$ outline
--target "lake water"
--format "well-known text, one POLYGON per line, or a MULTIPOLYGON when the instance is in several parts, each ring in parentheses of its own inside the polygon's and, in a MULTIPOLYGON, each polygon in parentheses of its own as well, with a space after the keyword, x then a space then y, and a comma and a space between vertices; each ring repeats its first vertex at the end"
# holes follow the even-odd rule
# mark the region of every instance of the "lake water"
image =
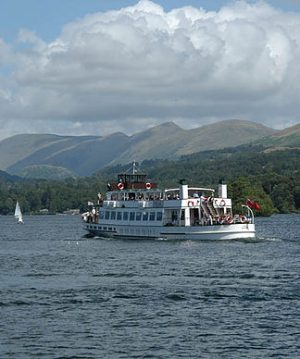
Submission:
POLYGON ((257 218, 258 241, 235 241, 217 242, 116 240, 84 239, 79 216, 39 216, 25 217, 25 225, 16 225, 13 218, 0 216, 0 358, 24 359, 29 358, 103 358, 107 359, 136 358, 300 358, 300 215, 279 215, 269 218, 257 218))

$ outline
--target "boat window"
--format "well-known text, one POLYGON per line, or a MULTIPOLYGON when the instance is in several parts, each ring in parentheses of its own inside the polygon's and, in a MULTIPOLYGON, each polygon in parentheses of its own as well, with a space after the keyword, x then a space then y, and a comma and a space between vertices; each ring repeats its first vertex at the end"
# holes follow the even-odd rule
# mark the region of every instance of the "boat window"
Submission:
POLYGON ((162 219, 162 212, 157 212, 157 221, 161 221, 162 219))
POLYGON ((137 212, 136 215, 136 221, 140 221, 141 219, 141 212, 137 212))
POLYGON ((129 193, 129 198, 127 199, 131 200, 135 200, 135 193, 129 193))
POLYGON ((185 211, 183 210, 181 210, 181 220, 184 220, 185 218, 185 211))
POLYGON ((143 212, 143 221, 147 221, 148 219, 148 212, 143 212))
POLYGON ((173 210, 171 215, 172 221, 172 222, 178 220, 178 212, 175 210, 173 210))
POLYGON ((122 220, 122 212, 117 212, 117 220, 122 220))
POLYGON ((111 212, 107 211, 105 213, 105 219, 109 219, 110 215, 110 213, 111 212))
POLYGON ((128 218, 128 212, 124 212, 123 215, 123 220, 126 220, 127 222, 128 218))
POLYGON ((116 216, 116 212, 112 211, 111 214, 111 220, 115 220, 116 216))
POLYGON ((155 212, 150 212, 150 219, 149 217, 150 221, 154 221, 155 219, 155 212))
POLYGON ((104 219, 104 212, 102 211, 100 211, 99 216, 100 219, 104 219))
POLYGON ((134 221, 135 217, 135 212, 130 212, 130 221, 134 221))

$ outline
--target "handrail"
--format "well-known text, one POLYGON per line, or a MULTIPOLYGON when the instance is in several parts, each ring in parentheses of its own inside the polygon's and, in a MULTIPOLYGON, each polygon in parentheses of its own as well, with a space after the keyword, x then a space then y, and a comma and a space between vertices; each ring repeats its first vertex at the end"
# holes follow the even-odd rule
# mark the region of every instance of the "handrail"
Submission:
POLYGON ((243 205, 241 206, 247 208, 249 213, 251 213, 252 220, 251 223, 254 224, 255 220, 254 221, 254 217, 255 219, 254 214, 251 208, 246 205, 243 205))

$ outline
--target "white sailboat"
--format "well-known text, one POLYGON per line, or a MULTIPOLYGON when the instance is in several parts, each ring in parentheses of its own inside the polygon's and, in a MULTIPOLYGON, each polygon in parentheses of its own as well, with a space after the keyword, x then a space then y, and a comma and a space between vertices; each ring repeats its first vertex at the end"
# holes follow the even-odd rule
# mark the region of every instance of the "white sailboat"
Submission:
POLYGON ((24 223, 23 218, 23 217, 20 207, 19 202, 17 201, 15 210, 15 214, 14 215, 17 220, 19 221, 17 222, 22 224, 24 223))

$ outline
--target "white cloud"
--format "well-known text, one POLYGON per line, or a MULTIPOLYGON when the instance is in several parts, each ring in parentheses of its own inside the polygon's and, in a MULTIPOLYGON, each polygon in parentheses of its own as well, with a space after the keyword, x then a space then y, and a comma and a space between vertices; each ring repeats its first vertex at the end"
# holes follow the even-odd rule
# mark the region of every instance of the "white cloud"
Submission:
POLYGON ((107 12, 91 14, 66 25, 57 39, 50 43, 45 43, 36 35, 24 29, 20 31, 19 42, 12 57, 12 47, 0 41, 0 75, 2 79, 0 86, 0 123, 3 131, 0 137, 17 132, 30 132, 37 131, 80 134, 85 133, 108 133, 120 130, 131 133, 161 122, 173 120, 184 127, 199 125, 220 119, 241 118, 258 121, 274 127, 283 127, 288 123, 299 122, 300 104, 298 98, 300 79, 300 14, 280 11, 263 2, 252 4, 242 1, 234 2, 214 13, 191 7, 186 7, 165 12, 161 6, 147 0, 142 0, 135 6, 107 12), (5 71, 6 67, 14 65, 13 70, 5 71))

